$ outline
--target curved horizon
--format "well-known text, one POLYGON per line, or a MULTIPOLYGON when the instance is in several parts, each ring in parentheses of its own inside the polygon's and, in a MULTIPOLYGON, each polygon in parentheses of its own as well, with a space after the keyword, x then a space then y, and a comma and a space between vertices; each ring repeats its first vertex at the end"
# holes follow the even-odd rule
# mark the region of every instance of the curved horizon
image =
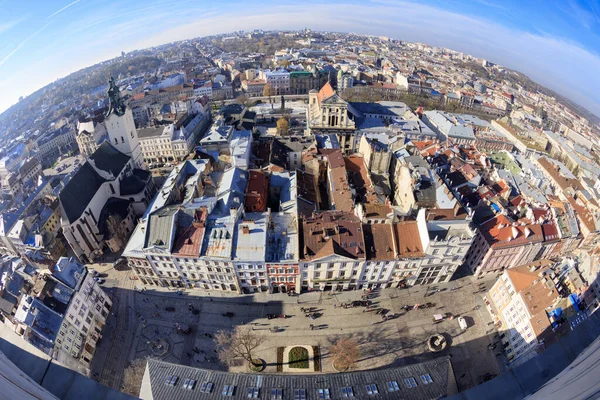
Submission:
POLYGON ((490 61, 525 74, 536 82, 567 98, 600 117, 600 93, 595 73, 600 67, 600 7, 590 2, 573 0, 566 2, 552 1, 547 4, 537 0, 524 5, 511 0, 500 4, 487 0, 466 1, 460 0, 445 1, 427 0, 426 4, 397 0, 378 0, 349 2, 312 0, 284 5, 266 1, 254 6, 236 1, 229 1, 218 4, 185 0, 158 0, 142 3, 134 0, 123 3, 94 0, 62 1, 60 6, 41 2, 38 7, 25 6, 12 2, 2 2, 8 16, 0 20, 0 37, 6 45, 0 48, 0 89, 5 93, 0 100, 0 110, 4 111, 17 102, 19 97, 31 94, 56 80, 79 70, 116 57, 121 53, 173 42, 243 30, 293 31, 308 28, 319 31, 352 32, 366 35, 385 36, 400 40, 444 47, 490 61))

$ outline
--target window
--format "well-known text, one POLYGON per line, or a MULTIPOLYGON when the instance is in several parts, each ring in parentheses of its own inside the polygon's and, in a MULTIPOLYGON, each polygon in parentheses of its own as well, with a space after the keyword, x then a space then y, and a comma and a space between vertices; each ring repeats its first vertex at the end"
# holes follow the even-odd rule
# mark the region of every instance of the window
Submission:
POLYGON ((429 384, 433 382, 432 378, 431 378, 430 374, 424 374, 426 375, 421 375, 420 377, 423 384, 429 384))
POLYGON ((282 400, 283 396, 282 393, 282 389, 277 389, 273 388, 272 390, 271 388, 270 399, 273 400, 282 400))
POLYGON ((250 387, 247 391, 247 398, 259 399, 259 388, 254 387, 250 387))
POLYGON ((397 382, 398 381, 389 381, 391 382, 387 382, 388 391, 393 392, 393 391, 397 391, 399 390, 399 386, 397 382))
POLYGON ((378 394, 378 390, 376 384, 369 384, 365 386, 366 390, 369 395, 374 395, 378 394))
POLYGON ((404 380, 406 385, 409 389, 417 386, 416 380, 412 377, 408 378, 407 378, 404 380))
POLYGON ((342 396, 345 397, 354 397, 353 392, 353 391, 352 387, 342 387, 342 396))
POLYGON ((306 400, 306 390, 304 389, 295 389, 294 394, 294 400, 306 400))
POLYGON ((235 386, 233 385, 224 385, 223 389, 221 394, 224 396, 228 396, 229 397, 233 396, 234 390, 235 390, 235 386))
POLYGON ((318 391, 318 399, 321 400, 330 400, 331 397, 330 396, 329 388, 319 388, 318 391))

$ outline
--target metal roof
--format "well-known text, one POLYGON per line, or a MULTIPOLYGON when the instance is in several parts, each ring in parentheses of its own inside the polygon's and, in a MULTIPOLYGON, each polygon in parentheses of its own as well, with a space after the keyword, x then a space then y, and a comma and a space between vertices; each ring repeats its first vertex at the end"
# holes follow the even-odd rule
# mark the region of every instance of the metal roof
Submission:
POLYGON ((342 398, 342 388, 351 388, 356 399, 374 398, 379 399, 436 399, 457 393, 457 389, 453 370, 449 357, 445 356, 431 361, 400 367, 385 369, 332 374, 281 375, 267 374, 238 374, 190 367, 149 359, 146 368, 140 396, 144 398, 177 400, 182 399, 247 399, 249 388, 258 388, 259 399, 271 399, 271 389, 281 389, 281 400, 294 399, 296 389, 305 389, 306 399, 318 399, 318 389, 328 389, 332 399, 342 398), (366 385, 375 385, 379 393, 374 396, 368 396, 366 385), (185 389, 184 384, 187 379, 194 379, 196 383, 193 389, 185 389), (234 386, 232 396, 221 395, 225 387, 234 386), (213 383, 211 392, 202 391, 203 383, 213 383), (178 377, 174 385, 166 384, 168 377, 178 377), (413 378, 416 385, 409 388, 405 379, 413 378), (393 391, 388 388, 388 382, 398 387, 393 391))

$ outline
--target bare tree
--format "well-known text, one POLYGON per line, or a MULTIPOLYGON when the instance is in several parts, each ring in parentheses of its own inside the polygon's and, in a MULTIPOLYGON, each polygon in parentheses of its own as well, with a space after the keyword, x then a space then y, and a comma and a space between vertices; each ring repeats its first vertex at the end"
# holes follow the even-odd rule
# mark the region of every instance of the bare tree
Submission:
POLYGON ((357 343, 353 340, 344 338, 338 340, 335 344, 331 346, 330 351, 332 354, 333 362, 335 367, 340 370, 347 370, 353 368, 356 364, 360 356, 360 351, 357 343))
POLYGON ((265 339, 250 329, 245 327, 237 327, 231 331, 221 330, 215 334, 215 342, 219 359, 224 363, 231 366, 235 358, 242 358, 249 363, 255 366, 260 366, 255 363, 253 355, 254 351, 263 343, 265 339))
POLYGON ((248 106, 248 99, 246 95, 242 94, 236 98, 236 102, 239 104, 246 106, 248 106))
POLYGON ((107 219, 107 228, 111 239, 115 239, 122 243, 126 242, 126 236, 122 224, 123 220, 120 216, 115 214, 111 214, 107 219))
POLYGON ((121 390, 126 393, 138 397, 140 390, 146 364, 146 359, 136 359, 126 367, 124 371, 123 382, 121 390))

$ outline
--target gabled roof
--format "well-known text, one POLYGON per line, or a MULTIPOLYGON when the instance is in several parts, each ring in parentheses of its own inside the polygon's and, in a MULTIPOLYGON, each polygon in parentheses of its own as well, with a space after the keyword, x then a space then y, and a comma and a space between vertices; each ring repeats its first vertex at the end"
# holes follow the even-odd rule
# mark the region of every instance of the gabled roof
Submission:
POLYGON ((304 219, 302 229, 302 258, 307 259, 320 259, 326 257, 335 255, 353 259, 364 259, 366 255, 365 252, 365 246, 361 223, 355 215, 349 213, 336 211, 328 211, 319 213, 304 219))
POLYGON ((334 95, 335 95, 335 91, 331 85, 328 81, 319 91, 317 95, 318 101, 320 105, 325 99, 326 99, 334 95))
POLYGON ((423 257, 425 255, 420 236, 417 221, 402 221, 394 224, 394 230, 396 237, 396 242, 398 246, 398 253, 401 258, 423 257))
POLYGON ((117 177, 130 160, 130 157, 118 150, 108 142, 103 142, 95 152, 90 157, 90 158, 97 169, 111 173, 115 177, 117 177))
POLYGON ((71 224, 77 220, 82 214, 96 193, 103 183, 108 181, 101 177, 89 163, 85 162, 79 169, 59 194, 59 198, 65 214, 68 220, 71 224))
POLYGON ((363 228, 367 253, 367 260, 393 260, 396 258, 395 243, 394 235, 391 224, 383 223, 385 224, 363 224, 363 228))

